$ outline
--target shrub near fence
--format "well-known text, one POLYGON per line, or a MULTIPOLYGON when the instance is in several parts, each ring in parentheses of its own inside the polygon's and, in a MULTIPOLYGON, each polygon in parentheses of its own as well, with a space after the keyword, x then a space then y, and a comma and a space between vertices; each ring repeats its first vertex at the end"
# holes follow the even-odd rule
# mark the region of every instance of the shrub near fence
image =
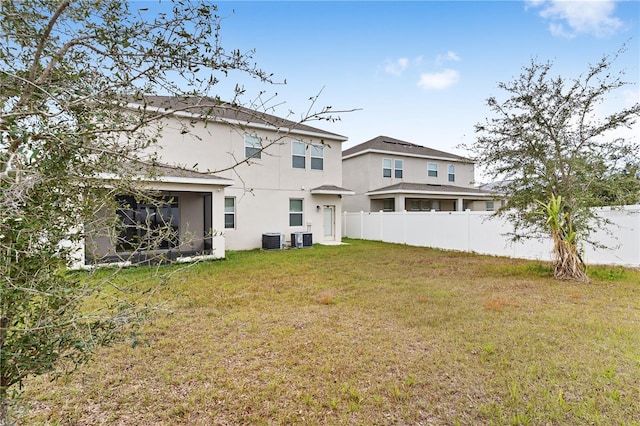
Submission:
MULTIPOLYGON (((507 234, 513 231, 513 226, 502 217, 496 217, 490 212, 408 212, 374 212, 344 213, 342 235, 349 238, 372 240, 485 254, 546 261, 551 260, 552 243, 550 239, 537 240, 533 239, 515 243, 510 240, 507 234)), ((595 248, 590 245, 585 246, 585 261, 589 264, 607 264, 640 267, 640 204, 619 209, 606 207, 597 209, 597 214, 611 222, 606 228, 598 231, 592 236, 594 240, 608 248, 595 248)))

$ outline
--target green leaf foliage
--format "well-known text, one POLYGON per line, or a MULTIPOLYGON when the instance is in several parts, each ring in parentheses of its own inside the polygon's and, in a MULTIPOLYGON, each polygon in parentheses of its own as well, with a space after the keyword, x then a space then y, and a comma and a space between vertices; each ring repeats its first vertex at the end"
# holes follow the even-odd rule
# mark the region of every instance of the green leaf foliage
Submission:
POLYGON ((8 422, 10 400, 26 377, 53 371, 60 373, 88 359, 94 347, 129 333, 149 307, 128 302, 126 289, 112 287, 107 277, 101 283, 71 275, 65 270, 77 254, 86 229, 101 230, 107 235, 113 235, 117 217, 103 213, 114 211, 116 194, 137 194, 140 189, 132 174, 153 173, 154 156, 146 148, 155 142, 161 130, 158 113, 124 108, 131 100, 145 94, 216 96, 213 90, 220 77, 237 70, 268 83, 270 77, 254 65, 249 54, 222 48, 219 37, 220 20, 215 6, 207 2, 178 1, 162 5, 153 13, 141 3, 113 0, 62 1, 22 0, 0 2, 0 223, 0 425, 8 422), (110 181, 98 177, 112 175, 121 177, 110 181))
POLYGON ((632 128, 640 114, 640 104, 632 105, 607 115, 601 107, 608 99, 627 86, 623 72, 616 72, 614 66, 616 57, 625 53, 622 49, 613 56, 605 56, 597 63, 588 67, 585 73, 574 78, 554 74, 553 63, 533 60, 514 81, 498 83, 503 97, 490 96, 486 103, 493 115, 475 126, 477 137, 474 143, 468 146, 479 166, 486 170, 490 179, 502 182, 499 188, 507 203, 496 213, 507 217, 515 224, 514 240, 553 235, 554 230, 563 230, 562 240, 570 244, 577 255, 582 243, 591 243, 590 236, 593 231, 602 227, 603 222, 592 208, 596 206, 633 204, 640 201, 639 148, 637 144, 613 131, 632 128), (546 209, 561 208, 561 212, 539 214, 539 205, 535 200, 540 200, 546 209))

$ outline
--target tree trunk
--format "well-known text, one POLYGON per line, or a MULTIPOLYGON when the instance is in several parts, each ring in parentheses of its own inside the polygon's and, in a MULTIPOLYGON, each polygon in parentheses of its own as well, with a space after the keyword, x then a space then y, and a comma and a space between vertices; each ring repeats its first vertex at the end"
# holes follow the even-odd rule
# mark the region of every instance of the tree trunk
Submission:
POLYGON ((580 255, 576 244, 563 239, 559 233, 553 232, 555 264, 554 265, 554 278, 564 280, 573 280, 585 282, 590 281, 585 271, 585 266, 580 255))

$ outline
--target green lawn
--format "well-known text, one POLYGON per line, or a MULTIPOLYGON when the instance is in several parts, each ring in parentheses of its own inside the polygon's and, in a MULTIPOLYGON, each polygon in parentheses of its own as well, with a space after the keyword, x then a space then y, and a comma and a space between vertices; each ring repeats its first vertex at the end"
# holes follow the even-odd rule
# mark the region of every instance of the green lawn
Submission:
MULTIPOLYGON (((610 267, 591 270, 592 283, 557 282, 550 278, 550 268, 542 263, 353 240, 348 245, 281 251, 231 252, 226 261, 160 269, 174 272, 159 296, 170 300, 167 311, 160 312, 145 326, 144 345, 121 344, 98 351, 94 361, 68 377, 52 382, 45 377, 28 381, 24 400, 30 407, 23 424, 128 425, 350 424, 355 425, 601 424, 605 425, 640 424, 640 271, 610 267)), ((143 278, 150 269, 125 270, 120 279, 132 281, 143 278)))

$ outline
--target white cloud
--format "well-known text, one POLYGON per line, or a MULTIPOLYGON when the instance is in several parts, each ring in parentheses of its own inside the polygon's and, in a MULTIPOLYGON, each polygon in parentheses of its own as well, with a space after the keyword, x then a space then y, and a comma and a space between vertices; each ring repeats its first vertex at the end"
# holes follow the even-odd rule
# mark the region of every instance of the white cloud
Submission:
POLYGON ((445 71, 433 73, 425 73, 421 75, 417 85, 426 90, 443 90, 450 87, 459 81, 459 72, 451 69, 445 69, 445 71))
POLYGON ((615 33, 623 27, 623 22, 618 18, 614 16, 616 2, 612 0, 585 0, 581 1, 553 0, 542 1, 537 0, 527 1, 527 7, 540 8, 540 16, 551 21, 549 25, 550 32, 556 36, 572 38, 579 34, 591 34, 601 38, 615 33))
POLYGON ((448 51, 446 54, 442 55, 443 54, 438 54, 436 57, 436 64, 440 65, 445 62, 450 61, 460 61, 461 59, 458 54, 452 51, 448 51))
POLYGON ((563 24, 550 23, 549 26, 549 30, 552 35, 558 37, 569 38, 567 39, 575 38, 575 33, 566 30, 563 24))
POLYGON ((400 76, 403 72, 403 71, 407 69, 409 65, 409 59, 404 57, 398 59, 395 61, 388 61, 384 68, 386 72, 393 75, 400 76))

